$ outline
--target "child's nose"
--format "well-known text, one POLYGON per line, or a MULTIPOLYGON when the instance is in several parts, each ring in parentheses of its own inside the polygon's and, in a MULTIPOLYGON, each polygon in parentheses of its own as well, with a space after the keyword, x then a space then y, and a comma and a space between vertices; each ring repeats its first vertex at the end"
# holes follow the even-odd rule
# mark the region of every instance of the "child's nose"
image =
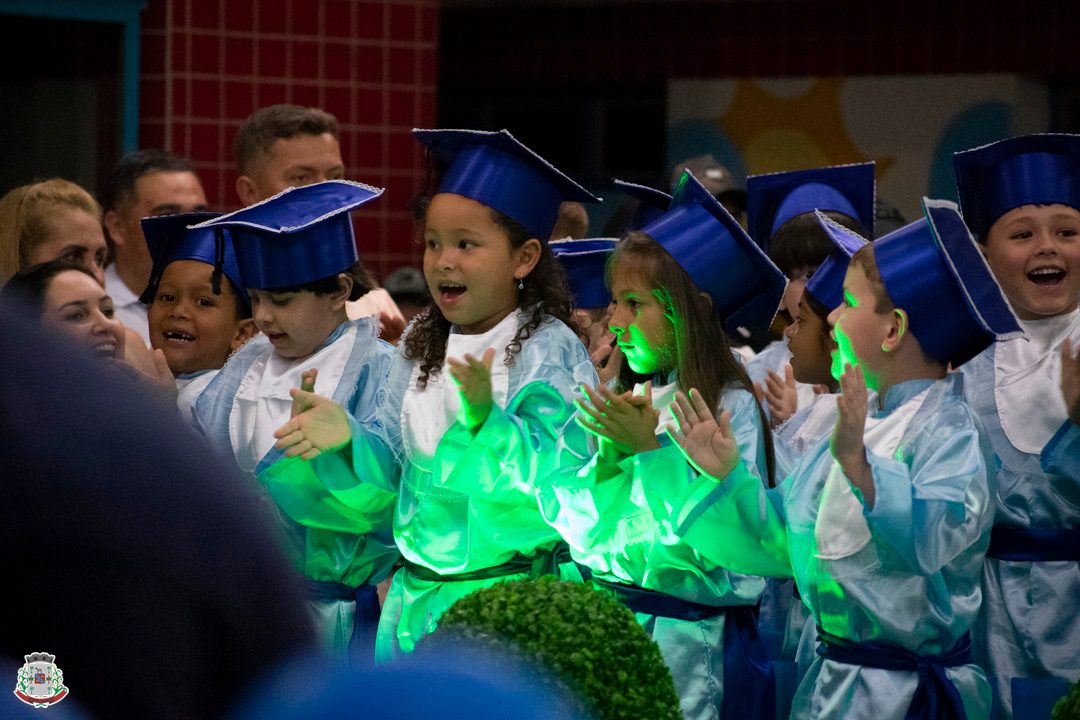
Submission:
POLYGON ((827 317, 827 324, 831 327, 835 327, 838 317, 840 309, 840 306, 839 306, 831 311, 827 317))

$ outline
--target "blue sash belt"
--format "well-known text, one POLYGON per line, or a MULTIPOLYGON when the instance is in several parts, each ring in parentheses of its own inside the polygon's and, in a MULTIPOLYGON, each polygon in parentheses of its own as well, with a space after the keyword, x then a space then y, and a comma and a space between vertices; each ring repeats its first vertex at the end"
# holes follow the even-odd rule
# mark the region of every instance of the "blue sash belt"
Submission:
POLYGON ((1035 562, 1044 561, 1080 561, 1080 526, 1061 530, 1044 530, 1000 524, 992 527, 990 546, 986 554, 990 557, 1002 560, 1035 562))
POLYGON ((315 601, 355 601, 356 608, 352 634, 349 643, 350 656, 364 663, 374 664, 375 638, 380 616, 380 607, 376 587, 367 583, 354 588, 340 583, 324 581, 316 581, 308 579, 306 583, 308 599, 315 601))
POLYGON ((774 669, 758 634, 756 605, 713 606, 697 603, 640 587, 606 581, 593 576, 592 583, 612 594, 633 612, 687 621, 699 621, 725 615, 723 643, 724 651, 723 672, 724 684, 722 716, 726 719, 751 718, 770 718, 775 716, 775 682, 774 669))
POLYGON ((409 573, 418 579, 431 582, 456 582, 482 580, 518 574, 526 574, 531 578, 537 578, 546 575, 559 575, 559 564, 572 562, 567 543, 558 543, 551 548, 537 550, 530 556, 518 553, 507 561, 498 565, 461 573, 443 574, 422 565, 403 559, 403 565, 409 573))
POLYGON ((918 673, 918 684, 905 715, 905 720, 966 720, 967 716, 959 692, 946 672, 946 668, 962 666, 972 663, 970 635, 965 634, 952 649, 940 655, 922 656, 900 647, 876 642, 862 643, 826 635, 818 627, 820 642, 816 652, 823 657, 840 663, 887 670, 911 671, 918 673))

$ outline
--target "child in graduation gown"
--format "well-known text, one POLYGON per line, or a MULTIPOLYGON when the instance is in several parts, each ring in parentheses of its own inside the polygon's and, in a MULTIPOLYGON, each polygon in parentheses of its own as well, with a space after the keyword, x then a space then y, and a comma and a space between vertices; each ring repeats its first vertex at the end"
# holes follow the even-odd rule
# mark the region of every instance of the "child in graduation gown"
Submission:
POLYGON ((579 436, 565 437, 558 467, 546 477, 539 493, 545 516, 569 543, 574 559, 592 570, 592 581, 627 604, 659 646, 679 691, 683 713, 689 718, 767 717, 772 711, 773 687, 764 648, 757 638, 754 609, 765 580, 735 573, 701 556, 675 534, 671 501, 684 491, 695 473, 663 433, 656 410, 667 406, 675 389, 708 384, 709 402, 732 411, 743 459, 764 478, 771 466, 767 427, 743 368, 731 349, 721 322, 764 330, 772 319, 784 287, 784 277, 705 188, 687 172, 675 192, 669 212, 620 241, 610 261, 609 276, 614 305, 610 324, 624 355, 624 368, 614 388, 585 388, 590 402, 581 404, 581 423, 600 440, 599 450, 579 436))
POLYGON ((718 423, 696 393, 676 399, 677 427, 670 430, 703 475, 679 502, 679 533, 703 554, 747 571, 793 577, 819 628, 819 655, 798 688, 792 718, 849 718, 852 712, 879 720, 910 718, 983 718, 990 712, 990 688, 984 672, 972 662, 968 632, 979 608, 981 568, 993 518, 992 453, 980 423, 963 398, 961 376, 945 369, 962 364, 995 340, 1017 335, 1019 326, 952 203, 924 200, 925 217, 857 250, 846 273, 843 304, 829 315, 838 347, 833 366, 842 383, 835 431, 804 456, 792 474, 775 489, 764 493, 759 480, 739 458, 725 414, 718 423), (867 387, 878 391, 878 407, 867 415, 867 387))
MULTIPOLYGON (((833 245, 815 216, 815 211, 822 212, 830 219, 867 237, 873 232, 875 192, 875 163, 863 163, 754 175, 747 178, 747 222, 749 234, 789 279, 781 306, 794 323, 804 290, 813 274, 833 250, 833 245)), ((788 367, 792 360, 788 336, 786 332, 783 339, 772 342, 748 361, 746 370, 758 389, 764 407, 774 428, 792 416, 795 410, 813 401, 814 385, 798 379, 788 367)))
POLYGON ((325 647, 338 656, 372 657, 379 607, 375 585, 385 577, 399 556, 389 530, 394 494, 375 485, 343 486, 342 477, 351 477, 351 468, 343 459, 325 458, 317 474, 307 460, 283 457, 274 434, 297 411, 289 392, 302 383, 338 402, 354 417, 370 421, 392 359, 392 347, 377 338, 378 325, 371 317, 348 321, 344 303, 361 295, 372 286, 358 259, 349 211, 380 196, 382 189, 336 180, 288 190, 256 205, 203 222, 195 228, 227 233, 235 251, 241 279, 251 299, 255 322, 262 333, 236 353, 195 402, 195 423, 209 439, 232 455, 242 470, 256 476, 276 508, 287 553, 307 580, 309 604, 325 647))
POLYGON ((607 322, 610 312, 611 295, 603 281, 605 264, 618 239, 613 238, 588 238, 576 240, 551 241, 550 246, 554 255, 564 270, 573 299, 573 317, 578 327, 582 331, 590 357, 602 383, 607 384, 614 380, 623 361, 607 322))
POLYGON ((187 229, 192 225, 217 217, 220 213, 195 212, 143 218, 141 224, 153 265, 149 284, 140 299, 149 305, 148 318, 151 348, 162 350, 174 376, 177 388, 177 405, 182 417, 191 423, 194 401, 214 378, 229 357, 257 332, 251 316, 250 301, 242 284, 231 242, 224 239, 222 265, 215 277, 217 250, 216 233, 210 229, 187 229))
POLYGON ((593 202, 597 199, 504 131, 415 130, 415 137, 449 165, 426 210, 424 273, 435 304, 412 322, 398 348, 374 426, 364 426, 321 397, 295 393, 313 408, 297 417, 282 432, 280 448, 312 448, 316 466, 325 455, 351 458, 357 480, 398 491, 393 533, 405 561, 389 588, 379 629, 377 659, 383 661, 411 651, 424 635, 433 631, 443 613, 463 595, 493 584, 557 571, 562 558, 565 570, 580 580, 557 534, 541 517, 535 496, 536 476, 555 462, 554 448, 560 436, 584 432, 571 421, 573 391, 583 383, 596 384, 597 378, 582 341, 570 326, 570 300, 563 275, 547 243, 562 200, 593 202))
MULTIPOLYGON (((832 375, 832 353, 837 349, 827 319, 832 309, 841 305, 843 296, 842 285, 851 256, 868 241, 819 211, 815 216, 822 233, 829 239, 833 249, 807 281, 799 299, 793 323, 785 329, 792 376, 797 383, 824 388, 827 392, 814 392, 804 405, 774 430, 774 447, 776 458, 776 478, 788 477, 805 453, 831 434, 836 423, 838 382, 832 375)), ((770 578, 760 608, 759 627, 764 638, 770 632, 777 638, 779 660, 797 660, 800 678, 812 661, 816 644, 816 631, 805 604, 798 600, 791 580, 770 578)), ((771 403, 780 404, 785 400, 774 397, 771 389, 776 383, 770 382, 764 393, 771 403)), ((876 393, 869 391, 868 403, 876 403, 876 393)))
POLYGON ((984 604, 972 637, 977 658, 997 680, 1003 717, 1013 717, 1011 695, 1013 678, 1058 678, 1074 683, 1080 675, 1080 498, 1077 424, 1070 420, 1059 387, 1065 343, 1080 343, 1080 135, 1034 135, 1013 138, 956 154, 954 160, 962 212, 1019 318, 1028 341, 992 346, 962 368, 969 402, 985 424, 1000 464, 997 475, 996 517, 983 580, 984 604))

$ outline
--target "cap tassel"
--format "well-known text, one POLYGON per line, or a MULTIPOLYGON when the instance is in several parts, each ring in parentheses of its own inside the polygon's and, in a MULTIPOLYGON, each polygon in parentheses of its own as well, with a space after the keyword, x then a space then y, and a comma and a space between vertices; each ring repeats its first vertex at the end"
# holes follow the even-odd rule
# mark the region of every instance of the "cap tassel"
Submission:
POLYGON ((225 251, 225 242, 222 228, 217 228, 215 235, 215 259, 214 266, 211 278, 211 284, 212 292, 216 295, 221 295, 221 280, 223 272, 225 251))
POLYGON ((160 283, 162 273, 160 269, 155 266, 153 270, 150 278, 146 287, 140 295, 138 299, 142 304, 148 305, 152 304, 157 291, 158 286, 160 283))

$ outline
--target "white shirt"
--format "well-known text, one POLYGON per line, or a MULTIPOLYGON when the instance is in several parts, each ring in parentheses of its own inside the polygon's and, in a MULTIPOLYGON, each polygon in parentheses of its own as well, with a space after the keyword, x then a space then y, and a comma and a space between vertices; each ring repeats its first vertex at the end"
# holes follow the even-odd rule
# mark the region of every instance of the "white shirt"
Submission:
POLYGON ((142 338, 148 348, 150 344, 148 318, 148 307, 139 301, 138 296, 130 290, 119 276, 116 269, 116 264, 112 263, 104 271, 106 292, 113 298, 116 319, 120 320, 124 325, 133 330, 142 338))

